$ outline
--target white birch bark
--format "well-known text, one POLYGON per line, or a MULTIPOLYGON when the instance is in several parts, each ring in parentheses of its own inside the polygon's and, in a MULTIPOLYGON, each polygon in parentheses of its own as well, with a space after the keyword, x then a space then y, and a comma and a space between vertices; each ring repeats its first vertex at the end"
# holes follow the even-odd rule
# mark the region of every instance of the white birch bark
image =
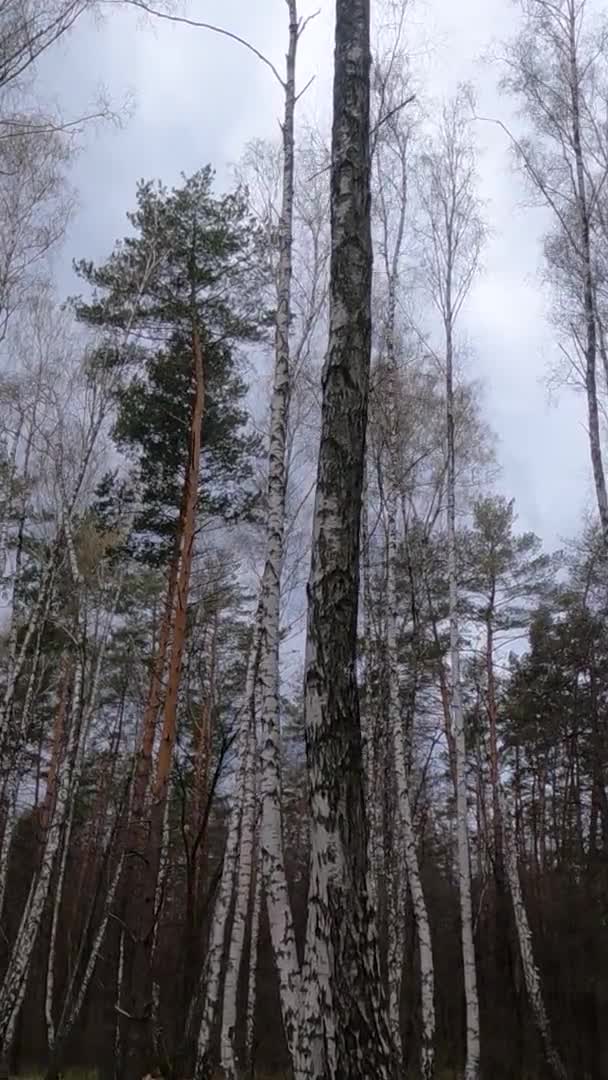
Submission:
POLYGON ((256 849, 254 875, 249 961, 246 1021, 245 1048, 245 1062, 246 1068, 252 1071, 254 1067, 254 1044, 257 992, 258 951, 263 882, 262 877, 260 838, 258 828, 255 839, 256 849))
POLYGON ((397 808, 396 818, 392 824, 393 842, 391 856, 385 868, 384 879, 384 887, 387 894, 387 916, 386 920, 387 934, 386 962, 387 966, 387 1002, 388 1018, 393 1050, 398 1071, 402 1072, 404 1052, 401 1027, 401 1003, 405 940, 405 899, 407 887, 401 855, 403 844, 403 832, 401 816, 397 808))
MULTIPOLYGON (((405 864, 415 918, 420 966, 422 1030, 421 1047, 421 1080, 432 1080, 434 1073, 435 1008, 434 1003, 434 967, 429 919, 421 879, 409 793, 409 772, 401 711, 397 628, 398 612, 396 577, 398 552, 397 539, 397 519, 398 499, 394 490, 389 497, 387 509, 388 523, 388 564, 387 571, 388 604, 387 635, 388 639, 390 722, 397 801, 398 838, 402 848, 400 853, 405 864)), ((398 1029, 400 1013, 400 989, 401 981, 399 977, 394 995, 393 1008, 391 1015, 394 1027, 398 1029)), ((400 1029, 395 1034, 401 1046, 400 1029)), ((401 970, 403 957, 398 958, 401 970)))
POLYGON ((72 771, 79 756, 84 728, 81 715, 83 673, 83 662, 79 656, 76 668, 70 718, 70 725, 66 750, 59 769, 55 810, 48 829, 39 870, 32 887, 0 990, 0 1047, 5 1055, 10 1048, 18 1016, 26 991, 29 969, 51 883, 54 868, 69 810, 72 791, 72 771))
POLYGON ((116 1080, 121 1076, 122 1056, 121 1024, 122 1006, 122 991, 124 978, 125 956, 125 933, 124 928, 121 928, 119 940, 119 950, 116 981, 116 993, 115 1010, 116 1014, 114 1040, 114 1076, 116 1080))
MULTIPOLYGON (((42 615, 48 608, 56 568, 60 553, 61 532, 53 540, 50 552, 42 570, 36 602, 31 609, 19 650, 16 649, 16 630, 14 645, 9 644, 9 653, 11 657, 5 690, 0 707, 0 748, 3 747, 19 677, 23 668, 33 635, 40 625, 42 615)), ((72 572, 76 574, 74 578, 75 584, 80 581, 71 534, 71 523, 97 437, 104 417, 100 411, 99 417, 93 419, 88 433, 82 461, 72 493, 69 499, 64 498, 63 515, 64 534, 66 538, 72 572)), ((13 614, 13 623, 16 629, 16 621, 13 614)))
POLYGON ((243 783, 242 805, 235 902, 231 934, 225 974, 221 1034, 221 1065, 227 1080, 237 1080, 240 1072, 236 1049, 238 988, 242 961, 253 869, 256 814, 256 785, 255 780, 257 749, 255 707, 255 691, 248 708, 249 735, 247 761, 243 783))
POLYGON ((456 554, 456 496, 455 491, 456 481, 454 426, 453 364, 450 325, 446 366, 448 445, 447 524, 449 603, 452 728, 454 732, 456 764, 457 848, 461 925, 461 939, 464 975, 466 1018, 466 1053, 465 1080, 478 1080, 480 1059, 479 1007, 473 929, 466 765, 466 744, 464 714, 462 704, 460 674, 460 643, 456 554))
POLYGON ((20 413, 19 423, 13 439, 10 453, 7 457, 6 497, 2 510, 2 521, 0 527, 0 584, 5 575, 8 557, 8 541, 10 521, 14 503, 14 487, 17 474, 17 453, 24 421, 23 414, 20 413))
POLYGON ((45 995, 45 1017, 47 1032, 47 1042, 49 1053, 52 1054, 55 1045, 56 1033, 53 1013, 54 1013, 55 958, 57 935, 69 849, 74 813, 74 799, 72 798, 62 841, 62 848, 55 890, 48 950, 45 995))
POLYGON ((9 782, 6 798, 6 812, 2 842, 0 850, 0 919, 3 913, 11 851, 12 840, 17 819, 17 811, 19 787, 18 777, 16 773, 9 782))
POLYGON ((398 391, 397 339, 397 299, 400 277, 400 266, 405 235, 408 194, 408 129, 397 120, 392 131, 379 137, 376 146, 380 213, 383 229, 382 249, 388 288, 388 300, 384 331, 387 368, 387 446, 388 454, 386 511, 387 533, 387 610, 386 629, 389 684, 389 727, 395 785, 396 811, 392 873, 394 881, 389 924, 389 1018, 393 1040, 401 1063, 403 1057, 400 1018, 404 932, 404 904, 399 902, 399 892, 409 885, 417 934, 421 984, 420 988, 422 1025, 421 1048, 421 1080, 431 1080, 434 1074, 435 1009, 434 1000, 434 967, 429 919, 422 885, 409 795, 410 759, 402 713, 402 700, 404 693, 398 651, 398 597, 397 593, 398 541, 397 519, 400 500, 400 451, 396 398, 398 391), (394 232, 391 236, 391 208, 383 190, 383 140, 387 138, 397 159, 397 196, 394 232), (397 919, 401 925, 390 927, 390 921, 397 919))
MULTIPOLYGON (((165 897, 170 867, 170 829, 171 777, 168 786, 163 815, 163 821, 158 875, 154 899, 154 917, 151 956, 151 965, 154 972, 159 936, 161 915, 165 897)), ((163 1037, 160 1009, 160 984, 157 978, 153 978, 152 985, 152 1036, 154 1051, 158 1058, 161 1054, 163 1037)))
MULTIPOLYGON (((99 645, 88 699, 82 720, 78 747, 70 784, 69 808, 62 840, 61 858, 54 892, 53 907, 47 962, 45 1001, 45 1017, 47 1029, 47 1041, 50 1054, 54 1051, 57 1034, 53 1016, 54 1009, 55 957, 59 921, 76 801, 84 767, 87 739, 97 706, 102 668, 111 628, 122 590, 122 577, 116 588, 105 632, 99 645)), ((65 532, 71 569, 75 587, 79 588, 84 584, 79 568, 70 522, 66 517, 65 532)))
POLYGON ((372 592, 370 554, 367 464, 364 485, 361 537, 361 559, 363 586, 362 592, 363 612, 364 670, 364 689, 361 702, 361 719, 366 790, 366 803, 369 824, 368 841, 368 889, 370 902, 377 912, 379 897, 379 884, 384 874, 385 860, 383 818, 384 776, 378 761, 383 743, 377 730, 377 717, 370 685, 373 672, 372 614, 372 592))
MULTIPOLYGON (((240 718, 241 729, 239 739, 239 766, 235 782, 236 792, 230 815, 219 888, 213 911, 207 953, 198 986, 204 991, 203 1010, 197 1040, 194 1080, 203 1080, 209 1067, 209 1056, 214 1025, 217 1014, 220 995, 222 969, 225 947, 226 932, 236 877, 239 838, 243 808, 244 782, 248 767, 251 748, 249 715, 246 707, 240 718)), ((245 703, 252 701, 256 681, 260 642, 259 611, 256 615, 253 638, 248 663, 245 693, 245 703)), ((197 993, 191 1005, 187 1028, 191 1026, 197 993)))
POLYGON ((461 692, 457 562, 456 547, 456 488, 457 480, 454 387, 454 331, 457 318, 476 274, 484 237, 484 229, 475 192, 475 154, 470 139, 470 101, 462 93, 444 107, 436 138, 425 153, 419 193, 427 229, 429 246, 424 258, 428 288, 442 316, 445 344, 447 463, 447 563, 449 602, 451 712, 455 751, 457 835, 457 854, 466 1017, 466 1051, 465 1080, 478 1080, 480 1061, 479 1003, 473 931, 467 788, 465 726, 461 692))
MULTIPOLYGON (((290 392, 290 339, 294 182, 294 130, 296 99, 296 57, 300 30, 295 0, 287 0, 289 15, 289 43, 285 85, 285 107, 282 127, 283 147, 282 204, 279 226, 279 258, 277 280, 277 308, 275 322, 275 361, 270 416, 270 436, 268 461, 266 558, 260 593, 261 644, 258 680, 261 726, 261 797, 262 813, 261 834, 262 868, 273 955, 278 974, 283 1025, 296 1080, 299 1076, 297 1057, 297 1033, 300 1011, 300 971, 285 866, 282 829, 280 762, 280 700, 279 657, 281 583, 284 547, 285 507, 287 480, 287 439, 290 392)), ((251 859, 252 831, 248 814, 247 854, 251 859)))
POLYGON ((44 569, 37 598, 30 612, 28 620, 19 649, 11 665, 4 693, 0 707, 0 747, 4 745, 12 707, 19 677, 23 668, 33 635, 39 627, 41 618, 48 605, 48 596, 52 587, 58 553, 58 538, 53 545, 52 552, 44 569))
POLYGON ((513 908, 514 919, 524 975, 524 979, 534 1021, 541 1039, 547 1062, 556 1080, 567 1080, 567 1073, 554 1042, 543 996, 541 976, 534 954, 533 941, 519 874, 517 852, 511 817, 501 784, 499 784, 497 795, 503 833, 503 840, 506 875, 513 908))
POLYGON ((18 816, 17 810, 22 757, 26 742, 30 719, 38 677, 41 649, 41 633, 47 618, 52 593, 48 589, 46 606, 41 616, 37 641, 31 663, 29 678, 17 734, 16 746, 13 751, 8 780, 5 788, 7 807, 2 843, 0 850, 0 920, 3 912, 10 862, 11 844, 18 816))
POLYGON ((311 861, 304 980, 304 1000, 300 1042, 302 1071, 313 1080, 390 1080, 393 1070, 375 939, 374 921, 367 894, 367 830, 356 662, 361 504, 364 471, 371 342, 371 253, 369 164, 370 0, 337 0, 331 193, 332 238, 328 351, 322 378, 323 392, 309 585, 305 675, 305 711, 311 815, 311 861))
MULTIPOLYGON (((64 1000, 60 1019, 56 1028, 54 1048, 56 1054, 66 1042, 80 1016, 102 947, 109 923, 111 909, 115 899, 122 872, 124 861, 124 852, 118 860, 105 897, 104 910, 92 942, 85 967, 80 978, 81 967, 80 956, 75 965, 64 1000)), ((105 860, 114 838, 113 830, 108 837, 102 859, 105 860)))

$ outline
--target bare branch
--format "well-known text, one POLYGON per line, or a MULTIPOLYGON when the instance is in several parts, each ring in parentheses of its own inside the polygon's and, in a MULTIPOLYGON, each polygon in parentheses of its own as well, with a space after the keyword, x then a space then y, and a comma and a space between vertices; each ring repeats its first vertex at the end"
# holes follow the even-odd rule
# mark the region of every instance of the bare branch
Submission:
POLYGON ((270 59, 246 39, 231 31, 213 24, 176 15, 154 8, 143 0, 103 0, 103 2, 112 4, 125 3, 155 17, 175 24, 179 24, 207 30, 233 40, 248 50, 269 68, 281 87, 285 88, 285 82, 270 59))

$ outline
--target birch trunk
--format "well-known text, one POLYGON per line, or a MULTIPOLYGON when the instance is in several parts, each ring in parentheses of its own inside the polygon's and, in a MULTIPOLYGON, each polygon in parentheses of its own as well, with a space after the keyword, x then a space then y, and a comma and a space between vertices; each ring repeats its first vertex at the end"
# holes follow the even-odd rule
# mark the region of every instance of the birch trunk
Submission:
POLYGON ((0 748, 4 745, 5 740, 18 681, 34 634, 39 627, 41 618, 48 606, 48 595, 52 588, 59 548, 59 539, 54 542, 51 554, 44 568, 37 598, 30 612, 25 631, 21 639, 21 643, 12 663, 0 708, 0 748))
POLYGON ((54 988, 55 958, 59 918, 63 896, 63 891, 73 822, 74 808, 74 797, 70 801, 70 808, 62 841, 62 847, 53 903, 51 927, 47 957, 47 966, 45 996, 45 1017, 47 1032, 47 1043, 49 1054, 52 1055, 55 1047, 56 1033, 54 1018, 54 988))
POLYGON ((124 860, 122 853, 118 861, 106 895, 104 914, 100 922, 91 947, 86 966, 77 993, 68 993, 64 1007, 65 1019, 61 1019, 57 1027, 55 1044, 56 1050, 65 1044, 76 1024, 82 1010, 106 934, 110 917, 110 911, 115 899, 122 872, 124 860))
POLYGON ((262 880, 261 851, 259 829, 256 838, 256 856, 254 872, 253 899, 252 907, 248 983, 246 1019, 245 1052, 245 1064, 251 1075, 254 1075, 255 1061, 254 1043, 256 1011, 257 987, 258 951, 263 884, 262 880))
POLYGON ((237 1025, 237 1000, 253 871, 254 848, 256 817, 256 772, 257 742, 254 688, 253 698, 248 704, 248 736, 247 761, 243 783, 242 805, 235 902, 224 984, 221 1037, 221 1065, 227 1080, 238 1080, 240 1073, 236 1047, 237 1025))
POLYGON ((361 501, 364 470, 371 341, 371 258, 369 158, 370 0, 337 0, 331 195, 332 238, 328 353, 324 368, 321 431, 314 513, 306 647, 305 710, 311 814, 311 862, 305 968, 305 999, 301 1038, 302 1068, 311 1080, 364 1079, 387 1080, 394 1074, 380 976, 373 918, 367 895, 367 831, 356 663, 361 501))
POLYGON ((600 420, 597 391, 597 333, 594 274, 591 246, 591 228, 581 129, 580 103, 580 84, 578 50, 581 28, 576 25, 582 6, 568 0, 568 36, 572 125, 572 141, 575 160, 577 199, 583 269, 583 306, 586 338, 585 349, 585 383, 588 412, 590 453, 600 521, 605 544, 608 545, 608 497, 601 444, 600 420))
POLYGON ((280 695, 279 662, 281 575, 283 561, 287 472, 286 456, 290 392, 290 339, 294 183, 294 132, 296 97, 296 61, 299 33, 296 0, 287 0, 289 15, 289 41, 285 89, 285 109, 282 127, 283 147, 282 204, 279 226, 279 260, 277 280, 277 307, 275 323, 275 359, 270 418, 270 435, 268 467, 266 558, 260 593, 261 646, 258 676, 261 725, 261 798, 262 812, 261 835, 262 869, 273 954, 278 974, 282 1017, 286 1040, 297 1080, 299 1076, 297 1060, 297 1031, 300 1013, 300 971, 285 866, 282 829, 280 762, 280 695))
MULTIPOLYGON (((243 793, 251 749, 249 711, 246 705, 239 738, 239 767, 236 779, 235 795, 230 817, 220 883, 212 917, 207 954, 199 982, 199 988, 193 996, 186 1026, 187 1030, 191 1027, 199 993, 204 990, 203 1010, 197 1038, 194 1080, 205 1080, 210 1074, 210 1052, 213 1029, 218 1009, 226 934, 236 875, 239 839, 243 809, 243 793)), ((246 703, 252 702, 255 690, 260 644, 259 611, 256 615, 253 638, 249 657, 245 693, 246 703)))
POLYGON ((499 904, 505 891, 505 879, 513 910, 514 920, 527 993, 535 1024, 540 1035, 547 1062, 557 1080, 567 1080, 566 1071, 553 1041, 550 1024, 544 1002, 540 972, 535 960, 532 937, 519 875, 517 847, 510 814, 500 776, 497 728, 498 720, 498 710, 494 664, 494 618, 495 598, 493 589, 486 617, 486 663, 488 686, 488 715, 489 723, 488 752, 493 805, 494 859, 499 904))
POLYGON ((387 977, 387 1004, 388 1020, 396 1066, 400 1075, 403 1069, 404 1053, 401 1026, 401 1003, 405 945, 405 903, 407 887, 402 857, 403 837, 401 815, 397 812, 392 823, 392 843, 390 847, 384 875, 384 886, 387 896, 386 934, 387 938, 386 955, 387 977))
POLYGON ((462 704, 460 674, 460 638, 458 608, 458 589, 456 555, 456 475, 452 329, 451 288, 448 286, 448 308, 445 319, 446 333, 446 392, 448 469, 447 492, 447 536, 449 603, 452 729, 454 733, 456 780, 458 880, 459 884, 462 950, 465 991, 466 1023, 466 1053, 465 1080, 478 1080, 480 1061, 479 1003, 473 929, 466 765, 466 744, 464 714, 462 704))
POLYGON ((84 729, 81 713, 83 674, 83 660, 79 657, 77 661, 66 751, 60 766, 55 807, 52 819, 48 828, 39 871, 31 890, 0 990, 0 1046, 2 1054, 7 1054, 13 1039, 17 1020, 26 990, 29 969, 41 922, 62 837, 69 811, 72 791, 72 772, 80 754, 84 729))
POLYGON ((104 842, 99 873, 99 883, 92 900, 86 925, 81 936, 80 944, 63 1001, 60 1017, 56 1027, 53 1048, 47 1069, 47 1078, 56 1077, 62 1063, 62 1054, 70 1035, 80 1016, 104 941, 110 917, 110 912, 116 896, 122 873, 124 862, 124 853, 119 856, 105 896, 103 911, 95 934, 92 933, 99 892, 112 852, 116 837, 117 826, 108 831, 104 842))
POLYGON ((121 1026, 120 1019, 122 1012, 122 993, 124 976, 125 956, 125 930, 121 927, 119 939, 119 949, 116 982, 116 998, 115 1007, 116 1017, 114 1039, 114 1080, 120 1080, 122 1073, 122 1062, 123 1054, 122 1049, 121 1026))
POLYGON ((371 617, 372 607, 372 592, 369 535, 369 509, 367 497, 367 464, 364 488, 361 534, 363 589, 363 638, 365 654, 364 687, 361 703, 362 742, 366 790, 366 804, 369 822, 368 851, 368 889, 370 902, 377 912, 380 894, 379 886, 384 870, 385 859, 382 802, 384 791, 383 775, 378 759, 383 743, 377 730, 378 720, 370 687, 373 670, 374 650, 372 640, 373 629, 371 617))
MULTIPOLYGON (((398 622, 399 618, 397 584, 398 562, 398 535, 397 520, 400 501, 401 460, 396 402, 398 389, 397 338, 397 298, 400 276, 400 265, 405 233, 408 188, 407 133, 401 132, 395 135, 399 165, 399 189, 398 212, 394 239, 390 234, 388 210, 383 191, 381 148, 377 148, 381 213, 384 227, 382 248, 388 285, 388 298, 385 331, 385 345, 388 374, 387 433, 388 464, 386 509, 387 525, 387 608, 386 628, 389 690, 389 728, 395 786, 396 812, 393 870, 398 891, 409 883, 418 943, 422 1025, 421 1048, 421 1080, 432 1080, 434 1073, 435 1007, 434 1002, 434 969, 429 919, 422 886, 409 792, 411 761, 411 737, 403 721, 403 703, 408 693, 403 685, 398 650, 398 622), (405 870, 400 881, 401 866, 405 870)), ((394 916, 401 921, 401 930, 395 934, 397 953, 389 967, 389 1009, 394 1043, 402 1061, 400 1014, 404 932, 403 922, 405 905, 393 900, 394 916)), ((402 501, 404 528, 407 529, 405 508, 402 501)), ((415 669, 411 678, 418 679, 415 669)))
POLYGON ((21 762, 27 739, 30 718, 37 684, 41 650, 42 629, 47 620, 49 603, 42 617, 34 653, 31 662, 31 668, 17 736, 17 743, 9 770, 9 780, 4 792, 8 789, 7 806, 2 843, 0 850, 0 920, 3 912, 10 861, 12 839, 18 816, 17 805, 21 773, 21 762))
POLYGON ((152 1042, 155 1055, 158 1061, 166 1058, 161 1012, 160 983, 154 972, 159 939, 160 921, 165 898, 171 863, 170 842, 170 805, 171 785, 169 782, 164 809, 158 874, 154 899, 153 928, 151 947, 151 967, 153 972, 151 1021, 152 1025, 152 1042))
POLYGON ((19 789, 19 783, 16 774, 10 783, 6 796, 6 811, 0 856, 0 920, 3 914, 10 861, 10 856, 13 836, 17 820, 17 805, 19 789))
POLYGON ((535 1023, 541 1038, 547 1062, 556 1080, 567 1080, 567 1073, 552 1037, 551 1028, 544 1001, 540 974, 534 955, 532 936, 520 882, 515 841, 503 791, 499 786, 498 799, 503 828, 503 839, 507 879, 513 907, 514 917, 526 988, 535 1023))
MULTIPOLYGON (((397 497, 394 491, 389 495, 387 510, 388 524, 388 614, 387 625, 389 673, 390 728, 396 786, 398 834, 402 857, 405 864, 415 918, 420 966, 422 1030, 421 1049, 421 1080, 432 1080, 434 1073, 435 1010, 434 1001, 434 968, 429 919, 421 880, 409 793, 409 771, 405 743, 401 709, 400 672, 397 635, 398 613, 396 578, 398 553, 397 536, 397 497)), ((394 1021, 398 1026, 400 1017, 400 993, 394 1005, 394 1021)))

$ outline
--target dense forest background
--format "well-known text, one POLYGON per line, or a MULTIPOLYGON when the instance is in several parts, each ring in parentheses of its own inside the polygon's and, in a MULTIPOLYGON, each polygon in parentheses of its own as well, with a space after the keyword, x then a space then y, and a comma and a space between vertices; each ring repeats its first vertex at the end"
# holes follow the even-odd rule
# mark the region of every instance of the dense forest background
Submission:
MULTIPOLYGON (((437 101, 424 81, 423 10, 406 0, 336 0, 333 125, 316 119, 299 59, 319 20, 292 0, 268 0, 284 31, 284 60, 230 26, 207 25, 200 5, 5 0, 0 11, 0 1044, 3 1072, 56 1079, 71 1068, 113 1078, 291 1076, 296 1080, 419 1078, 603 1080, 608 1074, 608 786, 608 499, 604 467, 608 394, 608 22, 593 0, 520 0, 509 40, 492 44, 491 70, 516 126, 481 117, 472 83, 437 101), (174 184, 153 175, 134 185, 121 234, 105 236, 102 256, 75 246, 79 209, 73 175, 98 133, 130 122, 130 109, 107 91, 90 108, 61 109, 49 88, 53 59, 82 25, 120 18, 124 8, 137 8, 137 34, 188 28, 204 62, 218 41, 262 67, 279 95, 278 139, 251 138, 232 171, 206 160, 174 184), (537 253, 551 353, 546 376, 561 398, 575 397, 585 423, 565 423, 560 438, 589 461, 578 504, 563 511, 579 528, 549 543, 522 525, 514 492, 505 491, 500 444, 488 419, 464 316, 498 228, 479 181, 480 142, 487 126, 500 131, 503 170, 519 188, 522 216, 542 213, 544 234, 537 253)), ((503 295, 509 321, 525 323, 530 313, 503 295)), ((503 345, 497 330, 497 380, 505 380, 503 345)), ((565 446, 555 446, 557 491, 565 446)))

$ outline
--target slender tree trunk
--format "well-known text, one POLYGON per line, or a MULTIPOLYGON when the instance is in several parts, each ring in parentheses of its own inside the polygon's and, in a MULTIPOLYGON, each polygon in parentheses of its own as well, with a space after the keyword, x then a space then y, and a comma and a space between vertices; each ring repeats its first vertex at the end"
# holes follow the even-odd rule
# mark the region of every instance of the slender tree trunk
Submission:
POLYGON ((16 737, 16 744, 13 750, 4 791, 6 810, 0 855, 0 920, 3 912, 10 861, 12 840, 18 817, 18 809, 17 804, 21 778, 23 757, 27 744, 30 721, 39 674, 42 631, 48 612, 48 607, 42 619, 31 664, 28 683, 16 737))
MULTIPOLYGON (((387 907, 386 922, 387 1013, 396 1067, 399 1073, 402 1073, 404 1056, 401 1026, 401 1008, 403 973, 405 958, 405 922, 407 887, 405 870, 402 857, 403 843, 402 820, 395 804, 396 812, 392 821, 390 844, 387 842, 387 856, 384 877, 384 887, 387 894, 386 903, 387 907)), ((396 787, 392 770, 386 769, 391 775, 391 788, 396 787)))
POLYGON ((114 1080, 120 1080, 122 1072, 123 1054, 121 1021, 123 988, 125 957, 125 930, 121 927, 119 938, 118 961, 116 979, 116 997, 115 1006, 116 1018, 114 1036, 114 1080))
POLYGON ((238 1080, 240 1073, 237 1055, 237 1009, 239 981, 241 969, 252 880, 254 868, 254 851, 256 816, 256 778, 257 736, 255 694, 255 688, 247 709, 249 728, 248 736, 247 765, 243 779, 243 788, 235 903, 225 976, 221 1036, 221 1062, 226 1080, 238 1080))
POLYGON ((19 777, 15 774, 8 785, 5 794, 5 801, 6 809, 2 842, 0 849, 0 920, 3 914, 10 861, 12 842, 18 814, 17 805, 19 790, 19 777))
POLYGON ((361 699, 362 744, 366 790, 365 797, 369 825, 368 836, 368 890, 370 902, 377 911, 380 898, 380 884, 384 871, 385 858, 383 824, 383 812, 384 776, 378 760, 384 746, 379 730, 377 701, 372 693, 371 683, 378 660, 373 642, 372 609, 372 586, 369 533, 369 508, 367 494, 367 468, 366 464, 362 513, 361 540, 361 560, 363 583, 362 593, 363 607, 363 643, 365 663, 363 692, 361 699))
POLYGON ((54 895, 50 934, 47 958, 47 965, 45 995, 45 1016, 47 1032, 47 1043, 49 1055, 53 1055, 56 1038, 56 1030, 54 1020, 54 1013, 55 997, 54 993, 55 981, 55 961, 59 920, 61 909, 74 813, 74 799, 72 798, 62 841, 62 848, 54 895))
POLYGON ((436 656, 436 666, 439 684, 439 688, 450 772, 455 798, 457 793, 456 747, 453 726, 451 699, 448 676, 446 672, 446 666, 442 657, 442 650, 437 623, 437 618, 434 607, 429 583, 427 578, 426 585, 426 591, 436 656))
MULTIPOLYGON (((465 1080, 478 1080, 480 1059, 479 1004, 477 986, 477 977, 473 931, 466 766, 466 744, 464 714, 462 705, 460 675, 460 643, 456 554, 456 479, 452 323, 451 311, 446 316, 446 385, 448 464, 447 509, 447 531, 451 676, 451 699, 456 763, 457 843, 462 949, 465 991, 466 1021, 466 1053, 465 1080)), ((448 295, 452 292, 448 283, 448 295)))
POLYGON ((541 1038, 547 1062, 556 1080, 567 1080, 567 1074, 562 1061, 553 1041, 549 1019, 545 1007, 539 970, 535 962, 531 931, 522 892, 517 862, 516 846, 509 819, 503 792, 499 789, 499 804, 504 827, 503 832, 506 870, 513 907, 515 923, 527 992, 535 1023, 541 1038))
POLYGON ((64 1007, 64 1017, 57 1026, 56 1037, 56 1048, 59 1049, 65 1045, 81 1014, 86 997, 105 938, 108 926, 111 911, 116 895, 123 868, 124 856, 121 854, 115 868, 105 899, 105 909, 98 926, 88 958, 87 963, 76 994, 68 994, 64 1007))
POLYGON ((421 1080, 433 1080, 434 1070, 435 1009, 434 1002, 434 969, 429 919, 422 886, 409 792, 409 770, 406 753, 402 717, 397 633, 398 615, 397 592, 397 497, 394 491, 389 495, 387 510, 388 524, 388 609, 387 626, 389 670, 390 724, 397 802, 398 834, 414 909, 420 965, 422 1028, 421 1051, 421 1080))
POLYGON ((0 708, 0 749, 4 746, 6 735, 18 682, 33 637, 40 625, 41 619, 48 606, 49 593, 52 589, 59 547, 58 538, 54 543, 43 572, 36 600, 31 609, 24 633, 21 639, 21 643, 10 665, 10 670, 0 708))
POLYGON ((191 1028, 199 994, 203 999, 202 1017, 198 1032, 194 1073, 194 1080, 206 1080, 211 1071, 210 1053, 213 1030, 219 1004, 226 933, 236 876, 238 849, 243 809, 243 794, 251 750, 249 704, 253 701, 259 660, 260 640, 259 611, 256 616, 247 672, 244 715, 240 718, 239 753, 239 767, 236 780, 235 796, 230 815, 219 888, 213 911, 207 953, 199 982, 199 987, 193 996, 186 1026, 187 1030, 191 1028))
POLYGON ((66 749, 60 765, 55 806, 53 816, 48 827, 39 871, 34 880, 0 990, 0 1052, 6 1055, 12 1042, 19 1013, 25 995, 30 965, 51 883, 52 875, 69 811, 72 792, 72 772, 81 753, 82 740, 85 734, 82 713, 83 662, 79 656, 76 666, 66 749))
POLYGON ((579 8, 572 0, 568 0, 568 37, 572 123, 572 140, 575 160, 577 207, 579 221, 583 275, 583 306, 585 325, 585 381, 588 411, 590 453, 600 521, 605 544, 608 545, 608 497, 601 445, 601 434, 597 390, 597 332, 593 262, 591 247, 591 229, 583 147, 582 142, 580 108, 580 80, 578 58, 578 47, 579 31, 577 27, 579 8))
POLYGON ((367 896, 367 826, 364 799, 363 766, 356 670, 361 502, 364 471, 371 340, 371 262, 369 150, 370 0, 337 0, 331 198, 332 234, 329 347, 323 373, 323 395, 310 579, 306 652, 305 707, 311 814, 311 867, 305 974, 306 997, 301 1039, 302 1067, 310 1079, 388 1080, 394 1073, 378 960, 373 916, 367 896))
POLYGON ((256 855, 254 871, 253 894, 251 921, 246 1019, 245 1050, 245 1060, 246 1068, 253 1077, 255 1062, 254 1044, 257 995, 258 952, 263 882, 261 860, 261 848, 258 828, 256 839, 256 855))
POLYGON ((280 762, 280 610, 287 480, 287 440, 291 386, 290 351, 294 180, 294 136, 296 97, 296 68, 299 28, 296 0, 287 0, 289 15, 289 43, 287 57, 284 116, 282 126, 283 147, 282 204, 279 225, 279 258, 277 280, 277 307, 275 323, 275 358, 270 418, 270 435, 268 469, 266 557, 260 592, 261 646, 258 676, 261 726, 261 796, 262 814, 261 833, 262 869, 272 948, 278 974, 282 1017, 287 1044, 297 1079, 299 1075, 297 1060, 297 1029, 300 1016, 300 970, 283 852, 280 762))

